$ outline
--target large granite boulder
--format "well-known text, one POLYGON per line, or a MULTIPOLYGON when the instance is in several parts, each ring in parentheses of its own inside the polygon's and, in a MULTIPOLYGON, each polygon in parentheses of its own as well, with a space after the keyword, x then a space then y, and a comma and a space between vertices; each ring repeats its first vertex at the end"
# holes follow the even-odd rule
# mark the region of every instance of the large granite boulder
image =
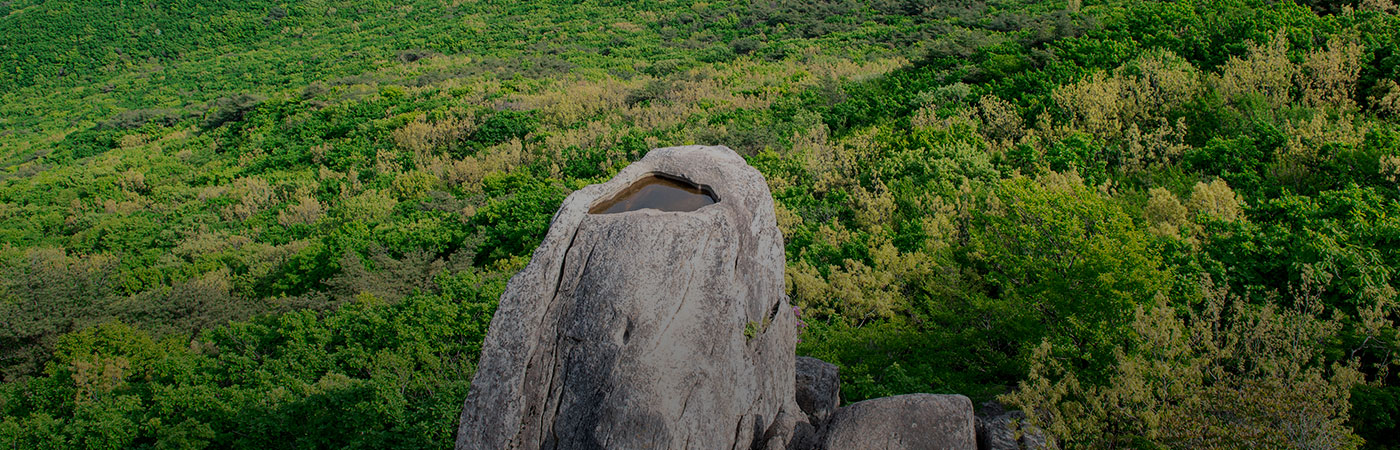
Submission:
POLYGON ((726 147, 691 146, 656 149, 603 184, 586 186, 567 197, 528 266, 510 280, 494 316, 461 418, 457 449, 556 448, 674 448, 741 449, 781 446, 806 419, 794 401, 795 318, 783 292, 784 251, 771 196, 763 176, 726 147), (627 198, 655 181, 663 181, 710 197, 708 202, 691 197, 650 205, 627 198))
POLYGON ((837 409, 827 429, 824 445, 826 449, 882 449, 969 450, 978 448, 972 404, 967 397, 959 395, 907 394, 862 401, 837 409))

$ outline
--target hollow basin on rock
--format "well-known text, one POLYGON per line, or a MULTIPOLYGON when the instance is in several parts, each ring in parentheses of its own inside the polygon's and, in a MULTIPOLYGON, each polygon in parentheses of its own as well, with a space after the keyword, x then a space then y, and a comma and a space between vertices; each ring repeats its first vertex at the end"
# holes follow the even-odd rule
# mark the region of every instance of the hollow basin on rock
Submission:
POLYGON ((643 177, 611 198, 592 207, 589 214, 609 214, 648 209, 653 209, 669 212, 681 212, 694 211, 705 206, 719 201, 709 189, 684 180, 660 174, 650 174, 643 177))

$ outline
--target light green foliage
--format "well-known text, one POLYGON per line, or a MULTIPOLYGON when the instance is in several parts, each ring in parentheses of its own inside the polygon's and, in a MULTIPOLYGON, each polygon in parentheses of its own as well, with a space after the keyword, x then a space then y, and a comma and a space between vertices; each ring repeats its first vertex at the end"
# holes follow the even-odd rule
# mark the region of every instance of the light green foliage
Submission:
POLYGON ((749 321, 745 324, 744 335, 746 339, 751 341, 752 339, 765 332, 770 324, 770 319, 766 317, 760 322, 749 321))
POLYGON ((1043 326, 1059 349, 1077 358, 1088 358, 1103 365, 1111 355, 1112 345, 1124 337, 1131 313, 1137 305, 1149 305, 1168 288, 1168 272, 1163 272, 1156 248, 1150 245, 1148 237, 1118 205, 1074 175, 1049 174, 1034 180, 1024 178, 1009 180, 995 194, 977 204, 969 227, 968 261, 981 270, 999 299, 1029 309, 1038 329, 1043 326))
POLYGON ((1002 399, 1031 413, 1029 422, 1056 437, 1055 448, 1234 448, 1257 446, 1276 448, 1357 448, 1361 440, 1346 427, 1349 391, 1361 378, 1352 361, 1328 365, 1318 345, 1299 345, 1333 340, 1342 327, 1339 321, 1322 319, 1323 312, 1316 298, 1295 298, 1297 308, 1281 310, 1277 305, 1254 306, 1235 299, 1206 279, 1201 310, 1181 315, 1168 306, 1138 307, 1133 320, 1134 341, 1115 355, 1116 362, 1105 384, 1085 383, 1061 359, 1055 358, 1048 342, 1033 351, 1029 376, 1019 391, 1002 399))
POLYGON ((388 192, 371 189, 345 200, 342 204, 342 210, 339 215, 346 220, 352 221, 377 222, 389 218, 398 202, 388 192))

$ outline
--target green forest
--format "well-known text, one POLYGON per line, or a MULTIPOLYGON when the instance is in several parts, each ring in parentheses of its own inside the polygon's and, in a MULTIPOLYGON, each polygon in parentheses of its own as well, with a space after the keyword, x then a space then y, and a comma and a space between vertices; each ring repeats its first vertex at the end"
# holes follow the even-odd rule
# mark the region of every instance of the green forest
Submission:
POLYGON ((766 176, 786 243, 786 286, 805 323, 797 351, 841 367, 843 402, 914 392, 966 394, 976 403, 998 399, 1050 434, 1054 448, 1400 448, 1400 18, 1395 0, 1056 0, 494 1, 4 0, 0 10, 0 448, 89 448, 449 448, 493 310, 509 278, 525 266, 567 193, 606 179, 653 148, 689 144, 728 145, 766 176))

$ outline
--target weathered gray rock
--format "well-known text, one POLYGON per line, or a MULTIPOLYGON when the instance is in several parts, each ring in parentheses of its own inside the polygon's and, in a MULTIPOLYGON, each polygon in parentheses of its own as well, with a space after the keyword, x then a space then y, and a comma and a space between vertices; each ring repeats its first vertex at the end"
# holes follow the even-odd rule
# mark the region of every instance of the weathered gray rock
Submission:
POLYGON ((1012 419, 1004 416, 994 417, 976 417, 976 423, 978 446, 978 450, 1020 450, 1020 444, 1015 431, 1011 423, 1012 419))
POLYGON ((992 401, 983 404, 981 412, 977 419, 978 450, 1038 450, 1048 448, 1045 441, 1043 432, 1024 423, 1025 416, 1023 412, 1014 410, 1008 411, 998 402, 992 401))
POLYGON ((815 358, 805 357, 796 357, 796 369, 795 392, 797 404, 806 415, 813 426, 820 428, 829 420, 834 410, 839 406, 840 398, 840 388, 839 369, 833 364, 815 358))
POLYGON ((823 437, 817 429, 809 423, 805 422, 797 422, 793 430, 791 439, 787 444, 785 450, 823 450, 823 437))
POLYGON ((829 425, 825 441, 825 449, 925 449, 929 450, 942 449, 970 450, 977 448, 977 444, 972 403, 967 397, 960 395, 909 394, 862 401, 837 409, 829 425))
POLYGON ((564 201, 530 263, 508 283, 485 341, 479 365, 461 416, 457 449, 554 448, 683 448, 730 449, 781 446, 795 425, 806 420, 794 401, 795 319, 783 293, 784 252, 769 190, 762 176, 729 148, 692 146, 657 149, 619 173, 613 180, 576 191, 564 201), (689 212, 665 212, 649 209, 612 214, 589 214, 590 209, 655 172, 709 187, 719 202, 689 212))
POLYGON ((784 412, 780 412, 776 420, 758 442, 763 444, 754 447, 755 449, 774 450, 816 450, 820 448, 820 437, 816 429, 807 422, 801 414, 791 414, 784 412))

